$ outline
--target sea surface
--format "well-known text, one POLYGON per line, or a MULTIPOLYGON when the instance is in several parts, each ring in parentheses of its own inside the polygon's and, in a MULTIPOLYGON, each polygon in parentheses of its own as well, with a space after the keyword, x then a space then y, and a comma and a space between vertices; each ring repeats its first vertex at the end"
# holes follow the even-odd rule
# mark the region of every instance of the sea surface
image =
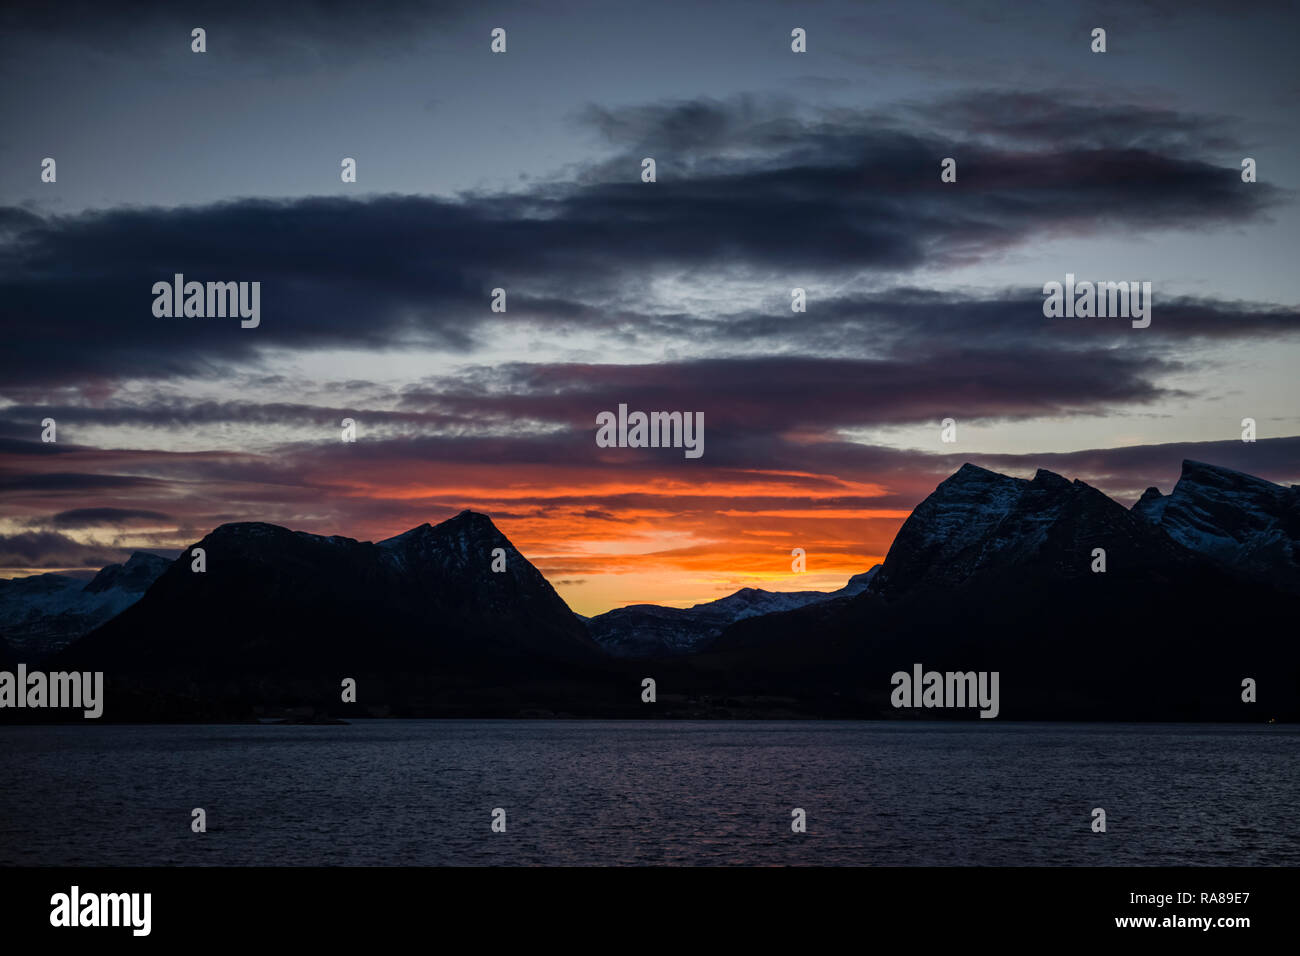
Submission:
POLYGON ((649 865, 1300 865, 1300 728, 1286 726, 855 722, 360 720, 347 725, 120 725, 0 726, 0 865, 649 865), (207 833, 191 832, 191 810, 206 810, 207 833), (806 810, 807 833, 792 833, 792 809, 806 810), (1092 832, 1092 809, 1106 811, 1106 833, 1092 832), (493 808, 505 809, 506 833, 492 832, 493 808))

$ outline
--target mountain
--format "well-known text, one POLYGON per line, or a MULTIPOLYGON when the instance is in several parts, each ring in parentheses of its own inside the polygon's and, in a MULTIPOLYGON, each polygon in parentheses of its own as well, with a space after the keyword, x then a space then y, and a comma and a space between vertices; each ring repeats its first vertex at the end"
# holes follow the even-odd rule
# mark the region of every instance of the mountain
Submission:
POLYGON ((0 581, 0 634, 15 652, 21 652, 26 659, 37 659, 60 649, 109 620, 137 601, 169 565, 168 559, 143 552, 135 552, 125 564, 113 564, 103 569, 90 581, 65 575, 49 574, 0 581))
POLYGON ((142 552, 134 552, 125 564, 111 564, 100 570, 83 589, 86 594, 105 593, 115 591, 142 595, 163 572, 172 561, 153 554, 142 552))
POLYGON ((342 678, 357 680, 359 697, 433 714, 450 707, 471 711, 513 713, 532 702, 549 707, 565 700, 565 681, 582 679, 604 656, 562 599, 485 515, 466 511, 433 527, 427 524, 376 544, 338 536, 323 537, 263 523, 227 523, 184 551, 137 603, 63 652, 55 661, 62 667, 105 671, 118 697, 129 696, 133 707, 199 707, 216 700, 242 714, 255 702, 338 704, 342 678), (203 549, 207 570, 194 572, 191 556, 194 547, 203 549), (501 572, 491 571, 496 548, 506 564, 501 572))
POLYGON ((696 652, 707 648, 730 624, 747 618, 794 609, 818 602, 856 595, 866 589, 878 569, 873 568, 866 572, 854 575, 844 587, 834 592, 809 591, 775 592, 746 587, 724 598, 683 609, 653 605, 633 605, 617 609, 586 619, 590 636, 606 651, 615 657, 643 659, 668 657, 696 652))
POLYGON ((891 675, 920 663, 927 670, 1000 672, 1003 719, 1232 720, 1300 719, 1300 646, 1292 638, 1300 597, 1243 565, 1236 551, 1228 561, 1208 555, 1204 539, 1187 533, 1179 517, 1217 515, 1216 529, 1234 528, 1246 543, 1277 540, 1276 528, 1259 509, 1275 506, 1278 492, 1234 478, 1229 496, 1221 473, 1211 482, 1190 462, 1178 487, 1158 521, 1146 513, 1152 504, 1130 511, 1084 483, 1041 471, 1028 481, 966 465, 940 485, 905 521, 869 589, 856 597, 738 622, 725 629, 710 649, 663 679, 681 682, 696 697, 782 697, 792 711, 814 710, 826 716, 951 717, 961 713, 891 707, 891 675), (1258 704, 1241 701, 1243 679, 1258 681, 1258 704), (1106 571, 1093 571, 1093 551, 1105 550, 1106 571))
POLYGON ((1093 487, 1040 469, 1031 480, 1017 479, 966 463, 920 504, 902 526, 870 591, 895 599, 912 591, 948 589, 1029 569, 1067 580, 1091 575, 1095 548, 1103 548, 1108 568, 1130 573, 1138 569, 1158 574, 1173 572, 1187 564, 1192 557, 1166 536, 1093 487))
POLYGON ((1228 568, 1264 578, 1289 590, 1300 592, 1300 486, 1283 486, 1225 468, 1194 461, 1185 461, 1178 481, 1170 495, 1163 497, 1157 488, 1149 488, 1132 508, 1135 514, 1164 531, 1170 538, 1187 548, 1228 568))
MULTIPOLYGON (((318 536, 260 523, 224 524, 195 545, 205 551, 206 572, 196 573, 187 549, 132 606, 51 658, 49 669, 105 670, 108 719, 242 719, 295 707, 318 713, 465 716, 719 717, 976 718, 976 710, 895 709, 891 675, 912 670, 998 672, 1001 720, 1300 721, 1300 644, 1293 637, 1300 599, 1291 576, 1295 552, 1295 489, 1189 461, 1170 496, 1151 490, 1130 510, 1082 482, 1041 470, 1030 480, 965 465, 938 486, 903 524, 883 563, 837 592, 780 594, 750 589, 692 608, 628 607, 585 621, 571 612, 542 576, 483 515, 470 512, 375 543, 318 536), (343 679, 357 680, 357 704, 340 703, 343 679), (641 703, 644 678, 656 680, 657 701, 641 703), (1247 679, 1257 682, 1257 703, 1241 699, 1247 679)), ((102 577, 103 594, 136 577, 125 568, 102 577)))
POLYGON ((434 527, 425 524, 377 545, 388 565, 420 592, 424 614, 436 621, 441 630, 482 647, 489 642, 503 642, 498 652, 531 653, 562 658, 587 659, 600 653, 568 607, 545 578, 483 514, 466 511, 434 527), (493 551, 503 551, 504 571, 492 572, 493 551))

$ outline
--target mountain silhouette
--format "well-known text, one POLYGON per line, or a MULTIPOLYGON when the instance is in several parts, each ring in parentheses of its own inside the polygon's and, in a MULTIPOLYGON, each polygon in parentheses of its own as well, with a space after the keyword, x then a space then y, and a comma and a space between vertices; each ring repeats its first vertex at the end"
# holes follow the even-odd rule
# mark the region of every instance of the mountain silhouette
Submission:
POLYGON ((150 698, 182 692, 194 701, 233 697, 246 702, 271 699, 329 707, 345 677, 358 681, 358 701, 399 701, 422 712, 519 710, 534 705, 548 709, 565 701, 564 686, 606 659, 582 624, 544 578, 483 515, 467 511, 435 526, 426 524, 379 543, 297 532, 266 523, 225 524, 183 552, 136 604, 56 657, 58 667, 103 671, 146 709, 150 698), (193 571, 193 548, 202 549, 206 570, 193 571))
MULTIPOLYGON (((1235 509, 1210 507, 1225 483, 1244 485, 1221 470, 1188 463, 1183 475, 1216 472, 1215 482, 1181 482, 1163 522, 1146 513, 1152 502, 1130 511, 1084 483, 1039 470, 1032 480, 1011 478, 967 464, 938 487, 906 520, 868 591, 854 599, 734 623, 694 667, 716 676, 714 693, 736 693, 741 683, 728 675, 742 674, 749 693, 782 693, 797 703, 817 699, 834 711, 934 718, 936 711, 897 711, 888 701, 891 675, 919 663, 939 671, 997 670, 1001 675, 1004 719, 1238 720, 1300 717, 1300 655, 1290 635, 1300 602, 1294 592, 1254 572, 1258 548, 1211 551, 1212 537, 1170 532, 1163 524, 1182 514, 1218 513, 1221 525, 1239 527, 1245 504, 1263 493, 1255 478, 1243 484, 1255 493, 1235 496, 1235 509), (1242 680, 1258 682, 1258 703, 1242 701, 1242 680), (1105 571, 1095 562, 1104 551, 1105 571)), ((1273 549, 1295 553, 1294 526, 1260 519, 1253 525, 1273 549)))
MULTIPOLYGON (((293 706, 333 714, 667 716, 972 717, 976 713, 893 708, 891 675, 902 670, 997 671, 1001 678, 1001 719, 1300 720, 1300 649, 1291 637, 1298 610, 1296 490, 1198 462, 1188 462, 1169 496, 1152 489, 1128 509, 1086 484, 1042 470, 1025 480, 965 464, 918 505, 900 529, 882 565, 833 593, 748 590, 686 609, 634 605, 583 621, 485 515, 470 512, 375 543, 303 533, 264 523, 223 524, 183 553, 127 609, 53 657, 49 669, 104 670, 108 719, 243 719, 293 706), (357 703, 342 703, 339 688, 346 677, 357 681, 357 703), (645 677, 656 680, 658 699, 648 706, 639 697, 645 677), (193 571, 194 548, 203 549, 206 571, 193 571), (1254 681, 1258 700, 1243 701, 1243 684, 1254 681)), ((97 575, 97 594, 140 583, 151 572, 128 564, 97 575)))

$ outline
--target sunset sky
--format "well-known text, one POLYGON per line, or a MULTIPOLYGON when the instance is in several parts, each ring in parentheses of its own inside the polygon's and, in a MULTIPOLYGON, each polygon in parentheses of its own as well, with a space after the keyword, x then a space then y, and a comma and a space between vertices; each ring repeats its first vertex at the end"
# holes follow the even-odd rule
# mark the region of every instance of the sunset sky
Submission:
POLYGON ((580 614, 638 602, 689 605, 743 588, 830 589, 881 560, 908 512, 965 460, 1024 477, 1041 467, 1090 482, 1128 505, 1150 484, 1169 491, 1185 457, 1221 464, 1285 483, 1300 483, 1300 206, 1296 6, 1289 3, 1100 3, 280 3, 7 5, 0 24, 0 576, 100 567, 140 549, 173 554, 223 522, 256 520, 375 541, 470 508, 487 513, 580 614), (1153 323, 1043 317, 1043 286, 1066 277, 1152 282, 1153 323), (155 318, 151 286, 178 273, 197 281, 260 281, 261 326, 243 330, 236 318, 155 318), (703 412, 705 452, 596 447, 596 415, 623 403, 631 409, 703 412), (492 28, 507 29, 507 53, 489 52, 492 28), (790 52, 792 28, 807 29, 808 53, 790 52), (1108 52, 1090 53, 1090 31, 1107 29, 1108 52), (191 53, 191 28, 207 29, 207 53, 191 53), (358 182, 340 182, 342 158, 357 159, 358 182), (942 158, 957 159, 958 182, 940 182, 942 158), (1257 420, 1258 442, 1240 441, 1242 418, 1257 420), (1241 182, 1242 158, 1257 160, 1258 182, 1241 182), (641 183, 642 158, 656 159, 657 183, 641 183), (807 312, 791 313, 792 288, 807 290, 807 312), (794 547, 807 550, 807 573, 790 572, 794 547), (357 421, 357 442, 340 441, 341 419, 357 421), (495 287, 507 289, 507 313, 489 309, 495 287), (939 441, 945 417, 957 420, 957 442, 939 441), (57 160, 57 182, 41 182, 43 158, 57 160), (57 421, 57 443, 40 441, 44 418, 57 421))

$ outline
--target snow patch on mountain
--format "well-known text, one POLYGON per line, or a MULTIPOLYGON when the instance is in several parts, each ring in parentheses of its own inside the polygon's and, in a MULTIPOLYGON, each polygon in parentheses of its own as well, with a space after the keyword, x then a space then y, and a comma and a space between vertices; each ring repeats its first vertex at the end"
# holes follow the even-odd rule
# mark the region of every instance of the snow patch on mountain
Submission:
POLYGON ((857 595, 866 590, 879 566, 850 578, 844 587, 836 591, 773 592, 754 588, 743 588, 724 598, 682 609, 655 605, 633 605, 613 610, 586 620, 591 637, 609 653, 619 657, 640 658, 682 655, 704 649, 731 624, 743 619, 793 610, 821 602, 857 595))
POLYGON ((967 463, 917 506, 898 532, 881 570, 870 587, 871 593, 896 597, 915 589, 948 589, 963 586, 976 578, 1007 573, 1040 573, 1071 577, 1089 573, 1093 550, 1099 547, 1123 559, 1127 568, 1162 566, 1172 567, 1192 558, 1181 548, 1096 489, 1040 468, 1031 480, 1009 477, 967 463))
POLYGON ((1134 506, 1133 513, 1160 529, 1183 546, 1217 562, 1252 574, 1261 575, 1288 588, 1300 588, 1300 487, 1281 485, 1223 467, 1190 460, 1184 461, 1179 480, 1167 497, 1154 488, 1149 489, 1134 506))
POLYGON ((0 581, 0 634, 14 653, 39 656, 59 650, 117 615, 136 602, 171 563, 168 559, 144 552, 136 552, 123 564, 113 564, 102 569, 90 581, 65 575, 49 574, 0 581))

